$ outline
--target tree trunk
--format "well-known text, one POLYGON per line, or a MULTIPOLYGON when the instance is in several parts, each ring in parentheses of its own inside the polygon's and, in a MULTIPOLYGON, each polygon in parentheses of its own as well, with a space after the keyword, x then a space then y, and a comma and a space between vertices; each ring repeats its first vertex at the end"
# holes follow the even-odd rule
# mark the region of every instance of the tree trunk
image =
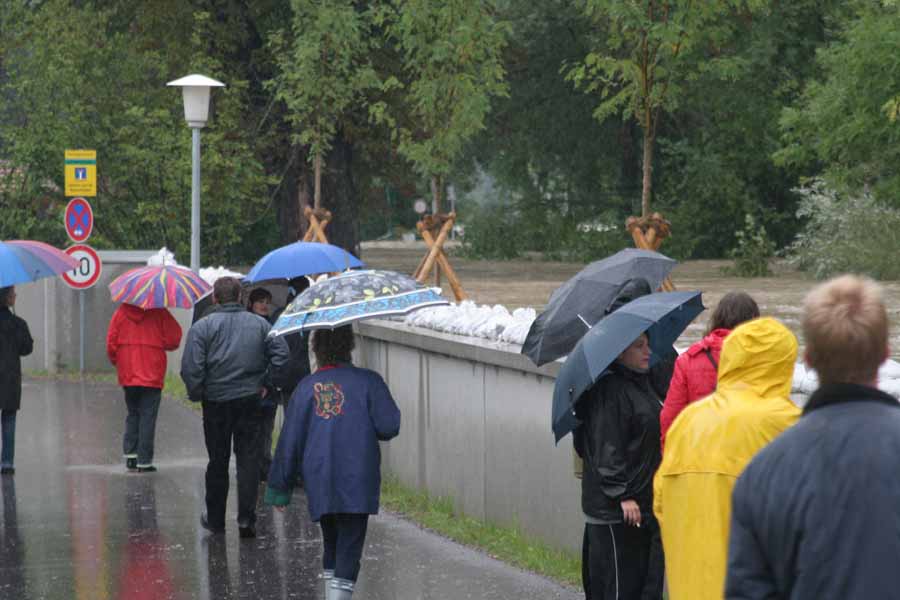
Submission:
POLYGON ((646 132, 648 128, 645 127, 645 133, 643 142, 642 189, 641 216, 646 217, 650 215, 650 202, 652 187, 652 172, 653 150, 654 139, 652 135, 646 132))
POLYGON ((308 226, 307 222, 303 214, 304 207, 310 204, 310 188, 308 184, 308 175, 310 170, 303 152, 300 148, 294 146, 284 160, 291 160, 291 165, 286 171, 283 182, 275 196, 276 208, 276 217, 279 228, 279 241, 281 245, 292 243, 302 238, 308 226))
MULTIPOLYGON (((359 257, 359 239, 357 193, 352 168, 353 146, 338 135, 331 151, 322 161, 330 167, 321 173, 320 186, 321 197, 329 197, 329 203, 323 207, 332 211, 333 217, 325 232, 331 243, 342 247, 359 257)), ((298 154, 287 174, 281 192, 277 195, 278 211, 277 215, 282 245, 302 239, 309 225, 303 213, 304 207, 314 205, 315 175, 314 165, 310 165, 302 149, 297 149, 298 154)))
POLYGON ((322 165, 321 154, 317 153, 314 158, 314 208, 317 209, 321 208, 321 185, 322 165))
POLYGON ((441 178, 434 175, 431 178, 431 187, 433 198, 432 209, 434 214, 440 214, 441 210, 441 178))
POLYGON ((329 197, 329 204, 325 207, 333 212, 333 219, 326 230, 326 234, 331 244, 342 247, 356 256, 360 257, 359 234, 359 196, 353 171, 354 149, 353 144, 344 138, 343 132, 339 132, 325 161, 329 166, 323 178, 324 193, 329 197))

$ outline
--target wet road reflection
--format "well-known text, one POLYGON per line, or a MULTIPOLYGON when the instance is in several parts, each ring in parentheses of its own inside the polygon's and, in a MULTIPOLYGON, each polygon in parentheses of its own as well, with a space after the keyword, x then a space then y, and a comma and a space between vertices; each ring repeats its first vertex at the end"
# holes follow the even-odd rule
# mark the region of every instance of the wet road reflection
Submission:
MULTIPOLYGON (((285 514, 263 505, 259 510, 256 539, 240 540, 237 535, 235 493, 230 496, 225 536, 210 536, 198 525, 203 503, 203 475, 206 464, 200 417, 175 402, 164 402, 160 410, 156 441, 158 474, 127 474, 121 455, 121 437, 125 413, 121 390, 108 385, 43 382, 27 382, 23 390, 23 409, 18 415, 17 475, 2 477, 2 528, 0 532, 0 599, 33 600, 99 600, 192 599, 200 600, 321 598, 321 545, 319 527, 309 521, 301 493, 285 514)), ((354 598, 394 600, 478 598, 578 598, 577 593, 507 566, 421 530, 388 514, 371 520, 361 576, 354 598)))

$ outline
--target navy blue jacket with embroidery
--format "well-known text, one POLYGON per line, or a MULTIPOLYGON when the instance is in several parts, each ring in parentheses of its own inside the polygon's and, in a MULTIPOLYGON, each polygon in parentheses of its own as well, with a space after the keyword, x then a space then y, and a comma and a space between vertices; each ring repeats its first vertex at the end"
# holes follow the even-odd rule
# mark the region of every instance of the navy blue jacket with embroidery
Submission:
POLYGON ((289 504, 293 488, 299 479, 305 489, 312 521, 318 521, 322 515, 336 513, 378 514, 381 479, 379 440, 386 441, 398 435, 402 416, 384 380, 377 372, 348 365, 322 368, 302 380, 292 396, 269 473, 266 502, 278 506, 289 504))

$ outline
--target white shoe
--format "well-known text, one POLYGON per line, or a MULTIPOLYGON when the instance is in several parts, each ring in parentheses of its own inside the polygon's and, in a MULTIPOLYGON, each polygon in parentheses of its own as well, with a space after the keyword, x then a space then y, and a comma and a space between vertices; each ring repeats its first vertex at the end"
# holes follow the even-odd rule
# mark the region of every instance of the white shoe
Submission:
POLYGON ((322 576, 323 582, 324 600, 330 600, 330 583, 334 576, 334 570, 324 570, 322 576))
POLYGON ((354 582, 347 580, 334 577, 330 582, 328 600, 351 600, 354 587, 354 582))

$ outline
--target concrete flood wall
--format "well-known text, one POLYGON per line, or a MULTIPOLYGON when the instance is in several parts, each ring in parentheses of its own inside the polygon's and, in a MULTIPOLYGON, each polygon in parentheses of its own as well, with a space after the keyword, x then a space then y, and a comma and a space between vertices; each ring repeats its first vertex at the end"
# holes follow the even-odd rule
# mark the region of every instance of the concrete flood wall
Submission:
POLYGON ((561 548, 580 549, 583 523, 580 505, 580 482, 573 477, 572 445, 570 435, 555 447, 550 427, 550 407, 558 362, 538 368, 520 354, 518 346, 486 342, 471 338, 433 332, 386 321, 371 321, 358 324, 358 363, 381 373, 390 387, 403 415, 400 437, 382 446, 384 470, 397 475, 404 484, 454 499, 457 507, 471 517, 507 525, 514 525, 561 548))

